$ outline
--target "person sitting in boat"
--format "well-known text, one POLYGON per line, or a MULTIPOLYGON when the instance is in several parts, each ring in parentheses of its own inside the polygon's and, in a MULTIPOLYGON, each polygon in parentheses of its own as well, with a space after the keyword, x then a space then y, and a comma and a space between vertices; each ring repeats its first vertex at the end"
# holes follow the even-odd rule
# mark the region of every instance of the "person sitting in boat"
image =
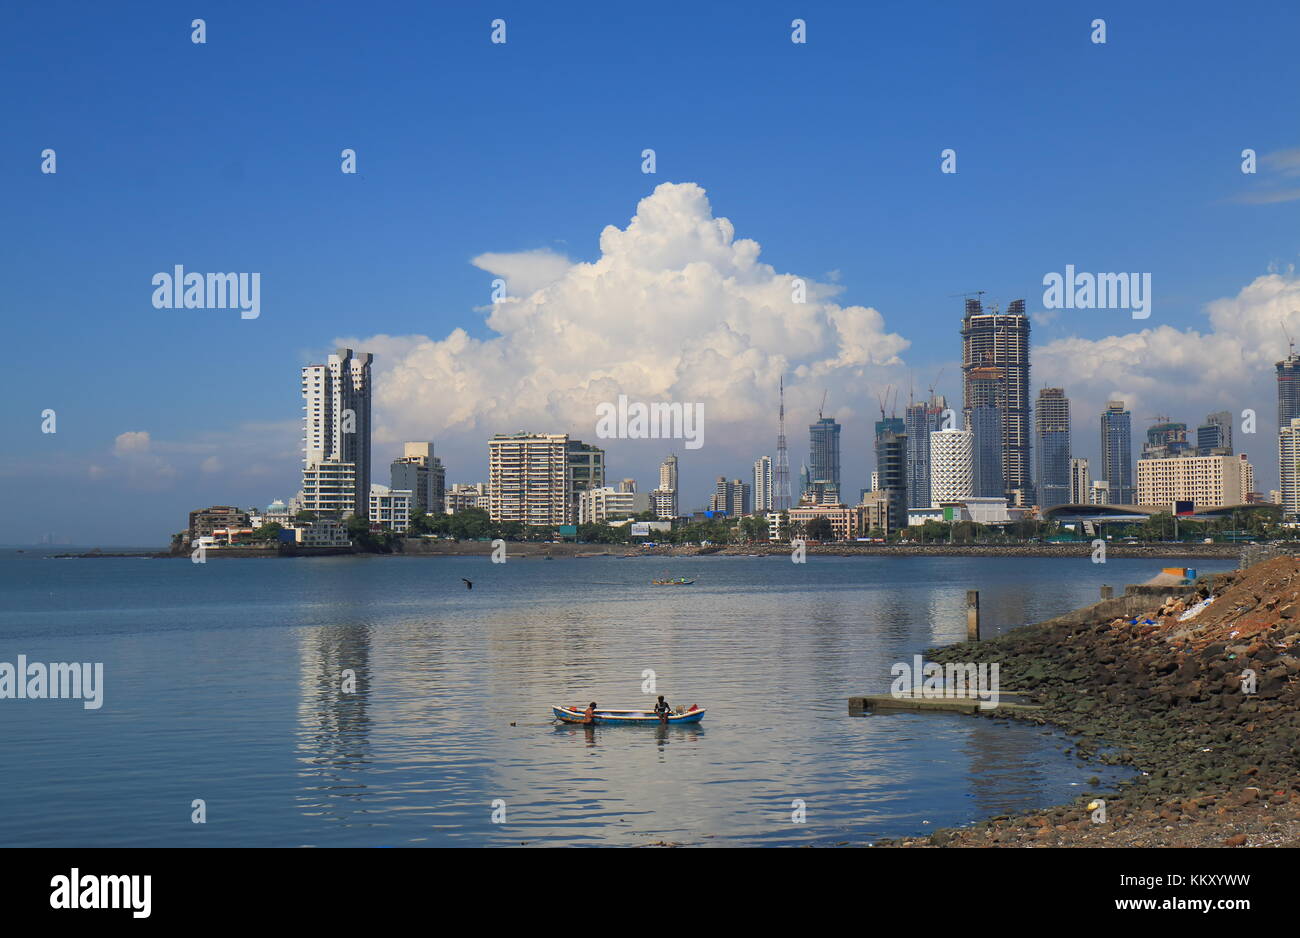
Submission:
POLYGON ((587 709, 585 710, 583 723, 587 725, 595 725, 595 712, 597 705, 594 701, 589 704, 587 709))
POLYGON ((661 723, 667 723, 669 714, 672 712, 669 704, 667 704, 663 695, 659 695, 658 700, 654 708, 654 712, 658 715, 661 723))

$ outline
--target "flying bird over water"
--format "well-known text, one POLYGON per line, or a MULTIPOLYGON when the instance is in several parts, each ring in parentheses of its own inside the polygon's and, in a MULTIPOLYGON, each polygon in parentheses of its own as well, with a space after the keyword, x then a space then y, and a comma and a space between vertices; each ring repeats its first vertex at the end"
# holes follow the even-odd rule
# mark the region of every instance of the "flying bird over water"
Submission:
POLYGON ((471 580, 462 577, 461 578, 466 585, 467 589, 472 590, 473 588, 473 584, 471 580))

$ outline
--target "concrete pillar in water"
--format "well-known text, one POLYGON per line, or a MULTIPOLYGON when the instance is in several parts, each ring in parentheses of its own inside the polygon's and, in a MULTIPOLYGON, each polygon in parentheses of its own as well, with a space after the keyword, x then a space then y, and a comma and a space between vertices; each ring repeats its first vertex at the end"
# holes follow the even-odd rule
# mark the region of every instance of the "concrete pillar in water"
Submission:
POLYGON ((967 609, 967 641, 979 641, 980 634, 979 590, 968 590, 966 603, 967 609))
POLYGON ((1100 596, 1102 600, 1108 600, 1113 598, 1113 587, 1109 585, 1102 585, 1100 588, 1100 596))

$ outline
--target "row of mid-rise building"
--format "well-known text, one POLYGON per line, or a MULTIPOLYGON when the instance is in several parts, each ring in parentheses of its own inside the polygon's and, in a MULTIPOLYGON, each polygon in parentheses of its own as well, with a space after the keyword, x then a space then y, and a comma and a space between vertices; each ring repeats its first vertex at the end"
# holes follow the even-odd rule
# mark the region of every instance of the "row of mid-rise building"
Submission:
POLYGON ((634 479, 624 479, 616 486, 606 485, 604 449, 561 434, 521 433, 495 435, 488 444, 487 508, 493 521, 503 523, 515 522, 531 526, 594 523, 651 512, 659 519, 674 519, 678 513, 678 458, 671 454, 660 466, 658 487, 648 493, 639 492, 634 479))

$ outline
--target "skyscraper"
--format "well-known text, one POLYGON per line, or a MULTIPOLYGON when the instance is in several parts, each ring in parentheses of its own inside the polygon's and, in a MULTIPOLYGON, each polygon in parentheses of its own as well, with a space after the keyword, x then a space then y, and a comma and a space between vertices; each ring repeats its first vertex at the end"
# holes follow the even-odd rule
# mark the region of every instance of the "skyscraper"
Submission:
POLYGON ((1071 478, 1070 474, 1071 442, 1069 401, 1062 388, 1044 388, 1040 390, 1035 411, 1035 420, 1038 454, 1037 496, 1039 505, 1045 508, 1068 503, 1071 496, 1071 478))
POLYGON ((773 510, 773 469, 771 456, 762 456, 753 465, 753 509, 755 513, 765 513, 773 510))
POLYGON ((931 433, 940 430, 943 413, 947 406, 946 399, 941 395, 931 397, 929 401, 912 403, 906 408, 904 418, 904 431, 909 438, 908 455, 908 487, 910 508, 929 507, 931 487, 931 454, 930 447, 931 433))
POLYGON ((1089 463, 1086 458, 1073 458, 1070 462, 1071 484, 1070 503, 1075 504, 1088 504, 1091 486, 1089 463))
POLYGON ((1192 447, 1187 440, 1187 424, 1170 421, 1166 418, 1160 418, 1160 421, 1148 429, 1146 442, 1142 446, 1141 459, 1172 458, 1191 453, 1192 447))
POLYGON ((976 408, 990 407, 998 409, 1001 425, 1002 473, 1006 494, 1021 492, 1022 499, 1032 485, 1030 446, 1030 322, 1025 313, 1025 300, 1013 300, 1005 313, 999 313, 995 306, 985 311, 979 299, 967 299, 962 326, 963 351, 964 407, 967 429, 976 430, 970 416, 976 408))
POLYGON ((343 348, 330 355, 324 365, 309 365, 301 369, 304 404, 304 458, 302 504, 304 509, 326 518, 342 518, 353 514, 368 519, 370 486, 371 442, 372 354, 364 353, 354 356, 353 349, 343 348))
POLYGON ((1297 416, 1279 430, 1279 467, 1281 502, 1286 517, 1293 519, 1300 516, 1300 416, 1297 416))
POLYGON ((822 417, 810 426, 810 483, 820 493, 832 490, 838 495, 840 488, 840 438, 841 426, 833 418, 822 417))
POLYGON ((488 496, 490 517, 495 522, 518 522, 527 525, 559 525, 573 523, 572 475, 569 458, 568 434, 519 434, 497 434, 488 442, 489 458, 488 496))
POLYGON ((725 476, 717 476, 714 493, 711 497, 709 511, 725 513, 728 517, 740 517, 751 513, 750 507, 751 491, 750 485, 738 479, 728 481, 725 476))
POLYGON ((973 495, 987 498, 1006 497, 1007 489, 1003 467, 1005 452, 1003 441, 1004 422, 999 408, 991 405, 980 405, 970 409, 966 414, 967 427, 972 435, 973 461, 973 495))
POLYGON ((738 517, 752 514, 752 491, 750 483, 735 478, 728 486, 728 512, 730 517, 738 517))
POLYGON ((1135 504, 1136 493, 1133 481, 1133 462, 1131 448, 1131 413, 1124 408, 1124 401, 1110 401, 1101 417, 1101 470, 1108 485, 1109 504, 1135 504))
POLYGON ((1291 420, 1300 416, 1300 358, 1292 346, 1286 359, 1276 363, 1276 371, 1278 394, 1278 422, 1279 430, 1289 428, 1291 420))
POLYGON ((927 497, 930 505, 921 507, 937 507, 943 502, 957 501, 974 495, 974 461, 973 434, 969 431, 949 427, 949 429, 931 432, 929 446, 930 458, 929 475, 931 487, 927 497))
POLYGON ((603 449, 593 444, 588 444, 576 439, 569 439, 567 443, 567 459, 569 476, 570 506, 569 523, 575 522, 578 516, 579 501, 582 492, 605 487, 605 453, 603 449))
POLYGON ((568 439, 567 444, 567 460, 571 477, 571 487, 578 491, 605 486, 605 475, 604 450, 593 444, 588 444, 576 439, 568 439))
POLYGON ((884 417, 875 422, 875 438, 879 438, 886 432, 892 432, 898 434, 902 434, 906 432, 906 420, 895 415, 894 416, 884 417))
POLYGON ((1196 450, 1199 456, 1215 455, 1214 450, 1220 450, 1222 455, 1232 455, 1232 413, 1225 411, 1208 414, 1205 423, 1197 427, 1196 450))
POLYGON ((889 530, 901 530, 907 526, 908 495, 907 490, 907 435, 887 430, 877 438, 875 445, 879 490, 887 494, 889 509, 889 530))
MULTIPOLYGON (((893 437, 898 437, 906 440, 906 426, 905 419, 894 415, 886 417, 882 406, 881 419, 875 422, 874 434, 874 447, 877 459, 877 468, 872 477, 872 490, 885 488, 885 483, 882 479, 880 460, 881 449, 880 442, 887 434, 893 437)), ((908 480, 907 466, 904 465, 904 481, 908 480)), ((910 446, 904 444, 905 450, 910 450, 910 446)), ((912 495, 909 491, 908 500, 912 495)), ((908 503, 904 502, 905 508, 908 503)), ((904 457, 906 459, 906 451, 904 457)))
POLYGON ((678 456, 670 455, 663 462, 660 468, 658 489, 662 490, 676 492, 678 488, 678 456))
POLYGON ((651 506, 659 519, 671 519, 678 516, 678 458, 674 455, 669 455, 660 466, 658 487, 651 494, 651 506))

